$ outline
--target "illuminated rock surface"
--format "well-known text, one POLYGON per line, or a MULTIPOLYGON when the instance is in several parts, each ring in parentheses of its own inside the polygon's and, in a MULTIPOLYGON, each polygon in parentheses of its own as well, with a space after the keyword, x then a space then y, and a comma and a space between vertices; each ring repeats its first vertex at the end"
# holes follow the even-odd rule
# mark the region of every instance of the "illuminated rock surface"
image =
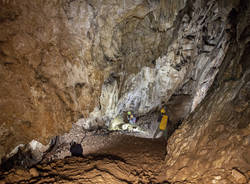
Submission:
MULTIPOLYGON (((138 118, 137 125, 152 134, 156 127, 157 112, 162 102, 167 103, 167 112, 171 121, 168 128, 169 135, 173 133, 168 140, 166 160, 160 162, 156 160, 151 164, 164 168, 165 178, 161 180, 150 179, 141 181, 145 183, 167 180, 172 183, 249 183, 250 171, 250 67, 249 62, 250 54, 250 2, 246 0, 200 0, 190 1, 182 0, 138 1, 123 0, 98 1, 64 0, 60 1, 0 0, 0 153, 0 157, 7 156, 16 146, 36 140, 46 145, 51 138, 58 135, 64 150, 60 158, 67 156, 69 143, 82 137, 82 127, 91 135, 96 130, 114 126, 110 123, 125 120, 126 111, 132 111, 138 118), (69 134, 63 134, 70 130, 69 134), (76 121, 75 127, 71 128, 76 121)), ((28 172, 24 175, 29 182, 40 174, 39 166, 33 166, 37 168, 27 171, 19 170, 12 173, 28 172)), ((96 162, 116 164, 115 158, 103 157, 99 161, 89 157, 80 161, 84 169, 88 160, 96 162)), ((30 144, 40 149, 31 151, 39 162, 42 158, 42 152, 47 148, 35 142, 30 144)), ((119 177, 120 182, 112 171, 111 177, 113 182, 138 183, 140 177, 125 181, 119 177)), ((53 162, 56 168, 66 162, 79 162, 73 158, 67 159, 53 162)), ((109 154, 127 160, 116 152, 117 146, 109 154)), ((108 182, 106 176, 99 181, 93 180, 89 183, 108 182)), ((144 157, 143 147, 138 147, 141 157, 144 157)), ((93 166, 96 173, 104 170, 93 166)), ((5 173, 6 178, 10 177, 11 173, 5 173)), ((162 171, 154 171, 153 175, 157 174, 162 171)), ((120 159, 117 164, 124 164, 120 159)), ((86 143, 87 149, 92 146, 86 143)), ((152 156, 153 161, 158 155, 152 156)))

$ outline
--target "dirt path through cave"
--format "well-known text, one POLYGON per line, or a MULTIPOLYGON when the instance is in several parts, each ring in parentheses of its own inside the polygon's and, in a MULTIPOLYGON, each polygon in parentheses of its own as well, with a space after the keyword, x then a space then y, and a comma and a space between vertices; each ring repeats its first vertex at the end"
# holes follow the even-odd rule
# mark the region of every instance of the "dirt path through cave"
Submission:
POLYGON ((133 183, 137 184, 142 183, 164 183, 165 175, 164 163, 165 153, 165 141, 161 139, 156 139, 156 140, 141 138, 119 134, 111 134, 107 136, 101 136, 95 137, 94 141, 114 140, 102 149, 98 150, 95 154, 87 155, 82 158, 70 157, 60 160, 55 160, 47 164, 47 163, 36 165, 32 170, 26 170, 14 169, 8 172, 1 173, 4 182, 9 183, 73 183, 96 184, 100 183, 115 184, 123 184, 133 183))

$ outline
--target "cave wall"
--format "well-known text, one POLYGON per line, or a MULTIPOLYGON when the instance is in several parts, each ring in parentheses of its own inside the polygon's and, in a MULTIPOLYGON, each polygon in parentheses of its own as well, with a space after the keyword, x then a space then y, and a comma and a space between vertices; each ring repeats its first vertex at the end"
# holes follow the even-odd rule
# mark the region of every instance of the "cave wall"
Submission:
MULTIPOLYGON (((227 21, 227 17, 232 7, 237 5, 237 1, 224 4, 220 1, 209 1, 205 3, 204 1, 187 1, 175 15, 173 26, 167 27, 163 37, 166 44, 164 46, 165 49, 161 50, 161 55, 153 62, 154 66, 144 65, 138 73, 129 74, 124 76, 122 71, 116 75, 110 76, 109 81, 103 85, 100 100, 103 116, 113 117, 120 114, 125 111, 132 110, 137 115, 142 115, 158 108, 163 101, 168 104, 170 116, 175 116, 174 109, 171 104, 176 104, 176 102, 167 103, 173 95, 172 101, 182 100, 185 95, 186 107, 179 106, 179 111, 181 111, 175 121, 184 118, 188 114, 193 111, 206 95, 208 90, 212 84, 227 51, 230 37, 226 30, 229 29, 227 21), (122 84, 122 87, 118 87, 122 84)), ((161 31, 160 26, 157 31, 161 31)), ((154 25, 152 21, 151 25, 154 25)))
MULTIPOLYGON (((94 120, 97 116, 102 121, 111 119, 127 110, 133 110, 138 116, 143 115, 158 108, 162 102, 168 103, 170 117, 177 122, 196 110, 197 106, 202 102, 219 71, 225 71, 225 58, 231 51, 232 29, 238 29, 237 40, 244 39, 238 35, 247 34, 243 26, 236 27, 228 18, 233 9, 239 6, 242 2, 238 0, 230 1, 222 0, 212 1, 198 0, 194 1, 180 0, 168 0, 152 1, 140 0, 134 1, 126 0, 122 1, 108 0, 99 1, 95 0, 32 1, 0 0, 0 107, 0 157, 7 154, 18 144, 27 143, 33 139, 37 140, 45 144, 50 137, 61 134, 70 129, 72 124, 80 118, 86 119, 89 117, 94 120)), ((249 22, 248 18, 242 18, 241 23, 246 26, 249 22)), ((231 70, 239 72, 240 68, 231 70)), ((249 65, 244 62, 243 68, 249 65)))
POLYGON ((167 37, 174 30, 166 31, 173 26, 178 11, 186 5, 186 0, 170 1, 145 1, 141 0, 135 1, 90 1, 74 0, 32 1, 0 0, 0 7, 0 97, 0 157, 7 154, 16 146, 23 143, 27 143, 33 139, 37 140, 45 144, 52 136, 60 134, 70 129, 72 124, 80 118, 87 118, 94 108, 100 108, 99 99, 104 81, 108 82, 111 76, 118 76, 117 81, 120 96, 124 82, 129 76, 138 73, 143 66, 153 67, 152 63, 165 50, 170 41, 167 37))
POLYGON ((0 148, 1 156, 7 153, 20 143, 26 143, 34 139, 44 143, 52 136, 64 132, 70 128, 72 123, 82 115, 87 115, 97 103, 102 77, 97 68, 94 68, 86 62, 91 62, 89 53, 90 47, 87 41, 87 33, 89 26, 89 20, 92 15, 86 16, 85 10, 91 9, 86 3, 82 2, 70 6, 70 2, 52 1, 1 1, 0 10, 0 72, 1 77, 0 90, 0 122, 0 140, 1 144, 0 148), (76 15, 69 15, 68 12, 71 7, 71 13, 76 15))
POLYGON ((250 115, 250 90, 249 43, 249 22, 250 5, 249 1, 241 1, 239 5, 232 10, 226 18, 231 27, 228 31, 231 36, 229 47, 222 65, 213 85, 209 91, 207 96, 198 107, 181 126, 175 132, 168 141, 167 150, 168 154, 166 158, 166 172, 168 181, 180 183, 238 183, 248 183, 250 176, 250 123, 249 119, 250 115))

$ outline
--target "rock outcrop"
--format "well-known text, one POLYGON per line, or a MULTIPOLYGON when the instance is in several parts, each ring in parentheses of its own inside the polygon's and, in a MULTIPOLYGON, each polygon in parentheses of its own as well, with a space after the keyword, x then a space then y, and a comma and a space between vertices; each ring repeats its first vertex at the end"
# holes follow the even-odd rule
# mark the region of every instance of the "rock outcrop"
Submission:
POLYGON ((169 181, 192 182, 244 182, 248 180, 249 166, 249 64, 249 29, 250 23, 249 2, 245 0, 168 0, 106 1, 74 0, 32 1, 0 0, 0 147, 0 159, 18 145, 27 143, 34 139, 46 144, 51 137, 68 131, 73 123, 80 119, 79 123, 87 129, 92 126, 105 126, 113 119, 119 117, 125 111, 131 110, 139 117, 156 110, 163 102, 167 104, 169 115, 174 127, 176 123, 188 117, 168 142, 167 175, 169 181))
POLYGON ((102 76, 97 68, 92 67, 88 64, 90 55, 85 52, 90 49, 84 38, 87 38, 87 33, 89 24, 88 20, 91 15, 83 12, 84 9, 91 9, 87 3, 75 2, 75 3, 56 1, 24 1, 20 2, 12 1, 1 1, 0 10, 0 62, 0 72, 1 76, 0 91, 0 119, 1 123, 0 128, 0 156, 4 155, 20 143, 26 143, 34 139, 38 140, 43 143, 46 143, 50 137, 62 133, 71 128, 71 124, 78 119, 82 115, 86 116, 94 107, 97 103, 102 79, 102 76))
MULTIPOLYGON (((1 81, 0 88, 1 124, 0 128, 1 156, 6 155, 18 144, 30 142, 33 138, 45 144, 51 136, 66 132, 78 118, 87 118, 95 107, 100 110, 105 120, 109 120, 123 111, 130 109, 139 115, 155 109, 163 101, 167 101, 175 91, 181 89, 189 81, 190 77, 197 81, 193 90, 189 93, 192 109, 200 102, 213 79, 216 72, 212 72, 211 81, 208 74, 212 67, 220 65, 221 59, 217 58, 209 58, 202 56, 193 64, 192 54, 196 56, 199 51, 196 46, 198 40, 203 38, 199 24, 193 26, 192 15, 192 2, 183 0, 171 1, 104 1, 68 1, 42 1, 36 2, 27 0, 20 2, 13 0, 1 0, 0 28, 0 61, 1 81), (199 66, 199 71, 193 78, 190 71, 199 66), (206 89, 201 95, 197 90, 202 86, 206 89), (187 33, 181 29, 191 29, 187 33), (201 75, 204 68, 208 71, 201 75), (207 62, 199 64, 205 58, 207 62), (203 85, 204 79, 209 85, 203 85), (200 35, 195 33, 196 28, 200 35)), ((218 44, 222 46, 218 49, 219 55, 227 48, 225 35, 221 34, 224 25, 222 21, 218 21, 217 27, 206 30, 208 40, 212 42, 209 47, 209 53, 218 44)), ((202 42, 198 47, 204 50, 202 42)), ((191 86, 185 87, 186 91, 190 90, 191 86)), ((190 107, 185 112, 189 113, 190 107)))
MULTIPOLYGON (((95 107, 101 107, 102 115, 109 119, 119 112, 126 101, 127 97, 134 90, 126 88, 139 82, 131 83, 129 80, 136 74, 136 80, 140 80, 140 76, 146 71, 151 71, 150 67, 154 68, 155 60, 166 51, 172 34, 174 30, 174 22, 178 14, 187 4, 186 0, 170 1, 105 1, 101 2, 97 1, 64 0, 44 1, 33 1, 27 0, 20 2, 13 0, 0 0, 0 70, 1 77, 0 92, 0 105, 1 109, 0 116, 1 123, 0 128, 0 157, 7 154, 16 146, 22 143, 26 143, 34 139, 46 144, 53 135, 60 134, 70 129, 72 123, 81 118, 87 118, 95 107), (106 84, 111 84, 115 93, 107 94, 105 90, 109 92, 106 84), (121 97, 120 104, 117 109, 117 102, 121 97), (99 101, 101 93, 105 96, 99 101), (141 71, 142 66, 146 68, 141 71)), ((138 112, 143 113, 155 107, 159 102, 152 104, 152 99, 144 105, 148 104, 153 107, 140 107, 138 112)), ((175 72, 173 68, 168 68, 167 71, 175 72)), ((141 85, 139 93, 143 90, 141 85)), ((139 99, 136 104, 143 100, 139 99)), ((143 86, 147 87, 148 82, 143 86)))
POLYGON ((250 123, 249 119, 250 115, 250 81, 249 48, 249 27, 250 3, 247 1, 241 1, 241 4, 229 13, 228 20, 231 24, 231 37, 229 47, 219 73, 213 86, 210 90, 208 95, 195 111, 189 117, 173 135, 168 142, 167 150, 168 154, 166 159, 167 169, 167 175, 168 181, 184 183, 247 183, 249 180, 250 162, 249 158, 250 152, 250 123))

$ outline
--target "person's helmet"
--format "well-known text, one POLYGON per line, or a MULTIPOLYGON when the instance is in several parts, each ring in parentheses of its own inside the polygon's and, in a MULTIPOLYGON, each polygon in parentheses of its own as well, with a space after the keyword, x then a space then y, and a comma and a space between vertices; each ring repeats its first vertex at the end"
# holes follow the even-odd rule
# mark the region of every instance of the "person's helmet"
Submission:
POLYGON ((130 115, 131 115, 131 112, 129 110, 127 114, 130 115))
POLYGON ((165 109, 163 107, 161 110, 161 113, 166 113, 165 109))

